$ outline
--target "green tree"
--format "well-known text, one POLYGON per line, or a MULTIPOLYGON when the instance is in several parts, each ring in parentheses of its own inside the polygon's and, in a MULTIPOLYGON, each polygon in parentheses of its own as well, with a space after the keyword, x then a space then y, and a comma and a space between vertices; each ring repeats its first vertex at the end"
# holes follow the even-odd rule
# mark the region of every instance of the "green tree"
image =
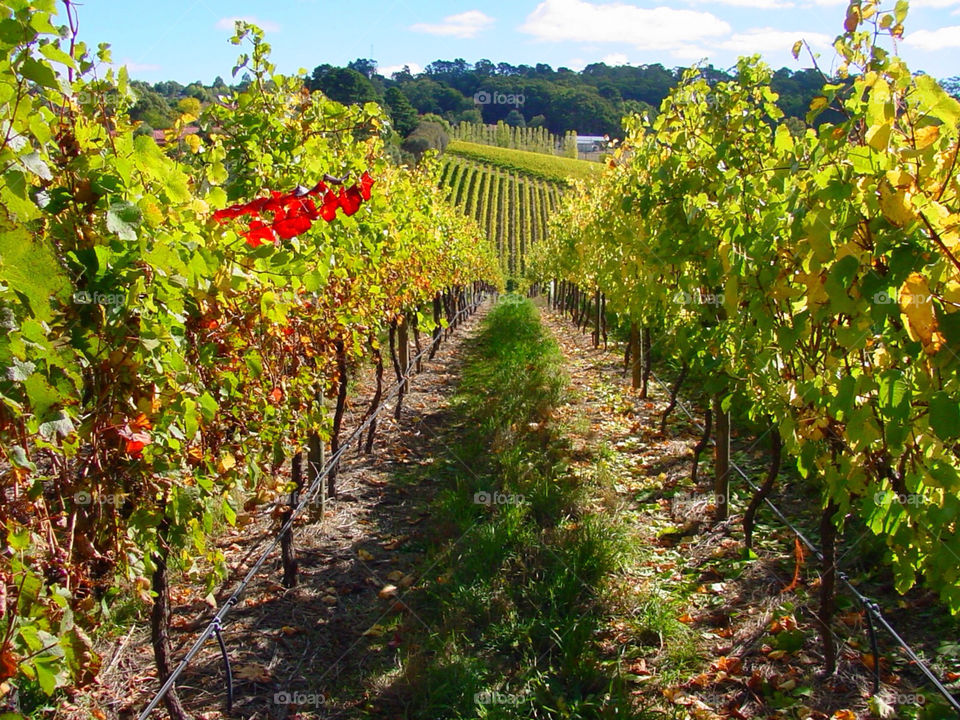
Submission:
POLYGON ((370 80, 359 72, 349 68, 335 68, 322 75, 317 86, 312 89, 318 89, 329 98, 343 104, 363 104, 367 102, 376 102, 378 98, 374 87, 370 80))
POLYGON ((416 110, 401 90, 394 86, 386 90, 385 99, 395 130, 402 136, 406 137, 418 126, 419 118, 416 110))
POLYGON ((517 109, 512 109, 507 115, 503 121, 509 126, 521 128, 526 127, 526 122, 521 112, 517 109))

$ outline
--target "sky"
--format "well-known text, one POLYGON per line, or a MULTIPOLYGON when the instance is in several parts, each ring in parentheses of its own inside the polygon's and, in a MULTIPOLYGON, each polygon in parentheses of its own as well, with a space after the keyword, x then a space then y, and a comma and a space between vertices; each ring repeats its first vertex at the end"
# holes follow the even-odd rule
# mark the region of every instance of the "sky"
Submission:
MULTIPOLYGON (((415 73, 434 60, 477 59, 532 65, 540 63, 577 70, 599 60, 611 65, 660 63, 667 67, 688 66, 704 59, 720 69, 733 66, 738 56, 760 53, 770 65, 797 70, 813 65, 807 55, 795 61, 789 51, 796 40, 806 39, 824 70, 837 66, 831 41, 842 31, 846 0, 683 0, 671 2, 652 0, 485 0, 365 0, 256 0, 165 0, 162 4, 140 0, 87 0, 79 7, 80 37, 90 45, 111 43, 114 63, 126 65, 132 77, 152 82, 163 80, 211 83, 218 74, 231 83, 231 71, 241 49, 229 43, 235 17, 260 24, 273 48, 272 59, 281 73, 290 74, 325 63, 341 66, 357 58, 373 58, 385 76, 408 65, 415 73)), ((912 0, 904 37, 896 49, 914 71, 921 70, 939 78, 960 76, 960 0, 912 0)), ((883 0, 880 7, 892 10, 893 0, 883 0)))

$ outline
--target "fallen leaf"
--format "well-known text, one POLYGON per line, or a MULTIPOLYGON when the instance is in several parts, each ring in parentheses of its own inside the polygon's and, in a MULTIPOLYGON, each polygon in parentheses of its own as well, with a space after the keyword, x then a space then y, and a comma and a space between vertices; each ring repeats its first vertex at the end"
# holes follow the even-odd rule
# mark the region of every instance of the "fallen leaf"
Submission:
POLYGON ((233 675, 238 678, 254 682, 267 683, 273 680, 271 673, 266 667, 253 663, 233 667, 233 675))
POLYGON ((398 590, 397 585, 389 584, 382 587, 378 593, 378 597, 382 599, 387 599, 392 597, 396 595, 398 590))
POLYGON ((374 557, 371 553, 366 550, 362 548, 358 550, 358 556, 362 561, 367 562, 373 561, 374 557))

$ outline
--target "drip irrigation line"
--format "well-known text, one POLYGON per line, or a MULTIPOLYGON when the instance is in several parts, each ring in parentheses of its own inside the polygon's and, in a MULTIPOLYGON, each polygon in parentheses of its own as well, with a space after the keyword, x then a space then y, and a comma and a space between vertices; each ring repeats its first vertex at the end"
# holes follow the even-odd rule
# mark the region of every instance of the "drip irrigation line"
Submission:
MULTIPOLYGON (((925 663, 896 631, 884 617, 877 602, 862 593, 851 583, 847 574, 837 570, 837 577, 862 605, 866 611, 869 637, 874 654, 874 694, 879 690, 879 655, 877 651, 876 635, 871 617, 882 625, 936 689, 960 715, 960 703, 933 673, 925 663)), ((775 514, 807 547, 821 562, 824 558, 815 545, 790 521, 770 499, 765 497, 764 502, 775 514)), ((731 460, 730 465, 747 483, 755 492, 761 489, 736 463, 731 460)), ((703 427, 683 402, 677 398, 677 404, 697 428, 702 432, 703 427)), ((656 374, 650 373, 663 390, 669 390, 668 386, 659 379, 656 374)), ((709 444, 715 446, 715 441, 711 438, 709 444)), ((775 432, 780 432, 775 428, 770 429, 775 432)))
MULTIPOLYGON (((137 719, 145 720, 163 699, 209 638, 214 634, 218 639, 227 670, 228 711, 233 699, 232 675, 226 649, 221 636, 224 620, 257 573, 280 543, 284 534, 292 529, 294 522, 321 488, 323 481, 337 465, 342 456, 351 446, 353 441, 364 432, 385 408, 387 403, 395 397, 409 380, 411 367, 443 339, 442 332, 410 359, 403 375, 390 389, 378 406, 351 434, 331 456, 316 476, 270 544, 262 553, 227 600, 223 604, 192 645, 176 668, 169 676, 137 719)), ((486 299, 486 293, 482 292, 478 300, 471 306, 465 307, 448 320, 448 328, 463 315, 473 313, 486 299)))

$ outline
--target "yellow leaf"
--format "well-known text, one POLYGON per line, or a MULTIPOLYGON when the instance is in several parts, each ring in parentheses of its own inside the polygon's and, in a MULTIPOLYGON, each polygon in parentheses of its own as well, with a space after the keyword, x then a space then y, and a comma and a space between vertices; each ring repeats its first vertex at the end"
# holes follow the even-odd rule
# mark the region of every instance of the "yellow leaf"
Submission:
POLYGON ((944 344, 945 339, 938 330, 933 304, 929 287, 925 278, 917 273, 911 273, 901 287, 899 297, 901 312, 911 338, 922 343, 927 354, 935 354, 944 344))
POLYGON ((878 151, 885 151, 888 146, 892 128, 890 121, 870 127, 867 131, 865 138, 868 145, 872 148, 878 151))
POLYGON ((217 468, 220 473, 225 473, 236 466, 236 461, 234 456, 230 453, 225 453, 220 459, 218 463, 217 468))
POLYGON ((927 127, 918 128, 914 131, 914 135, 917 149, 923 149, 936 141, 939 136, 940 130, 940 126, 925 126, 927 127))
POLYGON ((880 185, 880 208, 885 218, 895 225, 902 227, 914 221, 916 217, 912 203, 912 194, 905 190, 895 190, 885 182, 880 185))
POLYGON ((792 54, 794 59, 798 59, 799 54, 802 48, 802 41, 796 41, 792 48, 792 54))
POLYGON ((364 636, 381 637, 387 630, 382 626, 376 623, 363 633, 361 634, 364 636))
POLYGON ((193 134, 187 136, 184 140, 185 144, 188 146, 192 153, 199 153, 201 146, 201 140, 197 135, 193 134))
POLYGON ((369 562, 374 560, 374 556, 369 552, 362 548, 358 550, 358 556, 361 560, 365 562, 369 562))

